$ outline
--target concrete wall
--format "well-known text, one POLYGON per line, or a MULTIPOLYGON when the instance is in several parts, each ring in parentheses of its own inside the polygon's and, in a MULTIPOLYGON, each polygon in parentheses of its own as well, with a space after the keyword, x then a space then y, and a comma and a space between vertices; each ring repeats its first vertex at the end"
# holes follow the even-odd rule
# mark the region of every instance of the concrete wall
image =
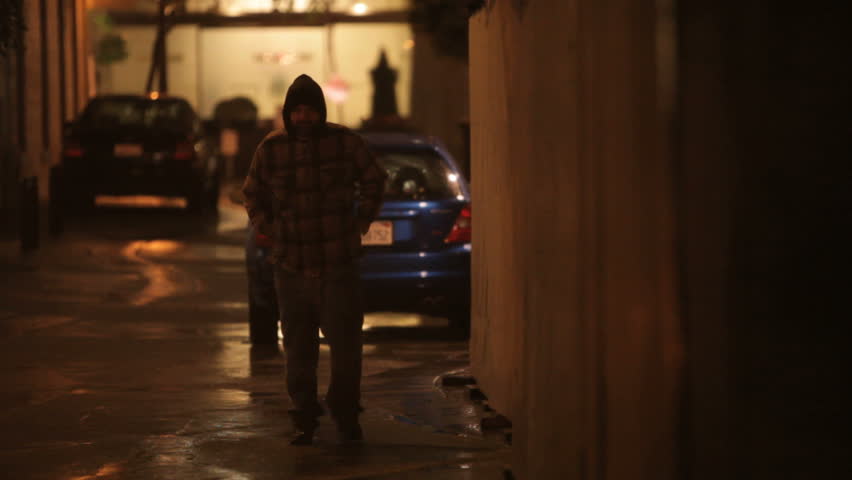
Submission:
POLYGON ((471 20, 471 111, 474 223, 472 369, 495 407, 514 420, 514 473, 524 479, 617 478, 660 480, 674 477, 676 408, 682 349, 677 310, 671 151, 665 98, 673 93, 660 91, 658 56, 661 50, 658 30, 665 19, 653 1, 621 0, 608 2, 543 0, 532 2, 493 2, 471 20))
POLYGON ((842 60, 852 40, 846 8, 827 1, 808 9, 796 2, 689 0, 678 2, 675 16, 671 1, 651 0, 497 1, 471 21, 471 102, 474 196, 474 284, 472 369, 495 407, 514 420, 514 471, 521 479, 798 479, 833 478, 847 469, 852 444, 846 422, 849 400, 844 391, 848 357, 848 282, 841 281, 852 267, 848 244, 852 142, 852 64, 842 60))
MULTIPOLYGON (((60 159, 62 123, 67 112, 63 113, 62 90, 68 96, 78 99, 76 103, 71 105, 72 109, 80 108, 87 97, 86 91, 88 68, 70 71, 61 64, 60 58, 66 42, 85 45, 85 22, 83 16, 84 1, 70 3, 60 10, 60 5, 53 2, 47 2, 43 11, 39 2, 24 2, 27 27, 25 35, 26 49, 23 54, 24 84, 19 86, 23 94, 24 122, 25 138, 21 150, 24 156, 21 167, 22 176, 39 176, 41 198, 47 198, 47 170, 60 159), (60 21, 64 22, 75 6, 77 14, 77 23, 74 29, 65 29, 64 38, 59 37, 60 21)), ((87 49, 81 48, 66 53, 65 63, 87 65, 87 49)), ((71 26, 71 22, 66 22, 65 26, 71 26)))
POLYGON ((19 183, 23 177, 37 177, 41 201, 45 203, 48 193, 49 168, 59 162, 63 121, 72 117, 88 98, 88 52, 86 36, 85 0, 63 2, 46 2, 44 11, 40 2, 28 1, 23 3, 27 30, 24 35, 25 50, 0 61, 3 77, 0 83, 0 129, 0 233, 13 233, 18 229, 19 183))
POLYGON ((414 52, 411 105, 411 122, 420 130, 427 134, 440 138, 446 143, 449 150, 461 165, 465 160, 467 153, 460 123, 469 119, 468 64, 464 60, 439 54, 434 47, 430 34, 422 31, 415 31, 414 36, 415 43, 414 52))
POLYGON ((680 5, 681 53, 681 114, 678 163, 682 285, 688 348, 684 463, 693 479, 831 478, 847 470, 851 445, 846 422, 849 399, 839 382, 848 364, 848 336, 841 332, 850 317, 846 282, 835 282, 849 271, 849 186, 852 175, 852 116, 852 64, 842 61, 852 40, 847 24, 849 9, 837 3, 821 2, 806 7, 792 2, 727 2, 693 0, 680 5))
MULTIPOLYGON (((143 94, 145 90, 153 52, 152 48, 156 37, 156 26, 123 26, 115 29, 126 42, 128 57, 122 61, 106 66, 99 67, 99 77, 98 92, 104 94, 110 93, 143 94)), ((194 105, 198 105, 200 94, 199 82, 200 70, 199 62, 200 30, 196 25, 177 25, 170 30, 167 36, 167 68, 169 89, 171 94, 184 97, 194 105)), ((153 88, 157 88, 156 75, 153 88)))

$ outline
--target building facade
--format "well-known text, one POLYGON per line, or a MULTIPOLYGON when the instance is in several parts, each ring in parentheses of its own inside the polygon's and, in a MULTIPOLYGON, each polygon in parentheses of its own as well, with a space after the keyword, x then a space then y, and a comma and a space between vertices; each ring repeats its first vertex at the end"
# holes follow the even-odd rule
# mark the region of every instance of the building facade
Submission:
MULTIPOLYGON (((169 93, 187 98, 204 118, 211 118, 220 103, 238 97, 247 97, 257 106, 259 119, 277 121, 287 87, 296 76, 304 72, 315 78, 326 90, 330 121, 356 128, 371 115, 372 72, 383 52, 396 74, 395 94, 400 115, 421 131, 441 138, 458 159, 465 163, 467 152, 461 122, 465 121, 468 107, 467 68, 465 61, 444 56, 435 50, 429 34, 414 28, 410 20, 412 0, 189 0, 171 18, 166 43, 169 93)), ((90 5, 94 43, 109 35, 121 37, 127 55, 117 60, 96 65, 96 88, 99 93, 145 93, 157 28, 157 2, 137 2, 122 0, 94 0, 90 5)))
POLYGON ((23 179, 37 179, 41 204, 46 202, 49 189, 48 181, 50 168, 59 162, 63 124, 74 117, 83 107, 92 92, 92 72, 87 36, 86 7, 84 0, 24 0, 21 4, 26 28, 21 39, 22 48, 12 50, 8 56, 0 57, 0 172, 0 231, 12 236, 18 230, 20 207, 20 186, 23 179))
MULTIPOLYGON (((396 94, 401 116, 410 116, 414 34, 408 20, 409 4, 408 0, 318 1, 314 0, 284 1, 207 0, 182 3, 182 9, 169 16, 169 28, 166 40, 169 93, 187 98, 203 117, 210 118, 220 103, 236 97, 247 97, 257 105, 260 119, 272 119, 278 116, 287 87, 298 74, 307 73, 324 86, 329 104, 329 121, 357 127, 369 115, 372 91, 370 72, 384 52, 390 64, 397 72, 396 94)), ((158 24, 154 1, 147 4, 101 1, 94 4, 92 10, 94 35, 102 38, 108 35, 121 38, 126 48, 126 56, 110 62, 98 62, 97 89, 99 93, 144 93, 158 24)))

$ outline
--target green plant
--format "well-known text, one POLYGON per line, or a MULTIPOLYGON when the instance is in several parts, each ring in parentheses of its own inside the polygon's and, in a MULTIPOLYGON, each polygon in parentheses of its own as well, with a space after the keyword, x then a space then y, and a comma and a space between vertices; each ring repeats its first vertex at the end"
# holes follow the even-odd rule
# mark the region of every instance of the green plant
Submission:
POLYGON ((125 40, 118 34, 114 33, 110 33, 102 36, 98 42, 96 57, 96 62, 100 65, 107 65, 121 61, 127 58, 128 54, 125 40))
POLYGON ((23 12, 23 0, 0 0, 0 56, 8 56, 11 51, 23 48, 23 33, 26 29, 25 20, 23 12))
POLYGON ((98 65, 106 66, 124 60, 128 57, 127 44, 121 34, 115 31, 114 23, 110 15, 104 11, 94 10, 89 12, 89 17, 94 39, 95 53, 95 60, 98 65))

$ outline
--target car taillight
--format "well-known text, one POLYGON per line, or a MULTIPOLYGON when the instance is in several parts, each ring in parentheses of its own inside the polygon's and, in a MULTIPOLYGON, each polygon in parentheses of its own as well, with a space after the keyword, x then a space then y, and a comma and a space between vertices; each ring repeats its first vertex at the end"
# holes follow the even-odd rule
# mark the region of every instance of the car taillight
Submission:
POLYGON ((85 151, 79 145, 73 144, 69 144, 64 147, 63 154, 66 157, 82 157, 85 151))
POLYGON ((174 158, 180 160, 188 160, 193 158, 195 153, 194 146, 192 143, 186 142, 184 143, 179 143, 176 147, 174 155, 174 158))
POLYGON ((469 205, 462 208, 450 232, 446 238, 444 243, 467 243, 471 241, 472 226, 471 223, 471 208, 469 205))
POLYGON ((255 238, 255 243, 257 247, 266 248, 270 248, 274 245, 271 237, 267 235, 260 233, 256 233, 255 238))

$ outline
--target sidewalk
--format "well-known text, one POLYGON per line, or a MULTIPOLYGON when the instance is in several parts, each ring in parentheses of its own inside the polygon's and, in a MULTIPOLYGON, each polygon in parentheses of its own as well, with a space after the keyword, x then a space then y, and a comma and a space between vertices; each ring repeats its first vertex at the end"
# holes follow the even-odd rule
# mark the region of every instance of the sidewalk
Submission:
MULTIPOLYGON (((511 449, 506 430, 484 427, 496 414, 477 398, 468 378, 461 382, 443 381, 447 375, 469 377, 467 343, 425 330, 365 332, 362 396, 365 444, 356 448, 338 446, 334 424, 328 416, 322 417, 316 443, 310 447, 291 447, 287 441, 292 431, 287 413, 289 403, 284 382, 285 361, 279 351, 259 355, 248 342, 245 275, 241 253, 245 215, 239 209, 238 182, 226 183, 218 220, 231 226, 201 238, 186 236, 181 250, 135 262, 123 255, 129 242, 168 238, 168 231, 194 229, 182 214, 97 215, 56 238, 44 238, 40 248, 24 255, 15 239, 0 239, 0 288, 3 292, 0 314, 0 382, 4 385, 0 403, 0 429, 8 433, 0 443, 0 464, 8 478, 27 479, 80 478, 280 479, 421 480, 430 479, 503 480, 509 466, 511 449), (134 305, 135 296, 154 282, 173 279, 179 286, 201 281, 203 288, 186 290, 155 302, 134 305)), ((328 348, 320 347, 320 392, 324 392, 330 376, 328 348)))
POLYGON ((62 238, 51 238, 43 237, 38 248, 26 252, 22 251, 20 240, 15 238, 0 237, 0 275, 4 275, 13 274, 17 272, 29 272, 38 270, 41 265, 48 264, 59 259, 63 256, 58 250, 62 242, 62 238))

